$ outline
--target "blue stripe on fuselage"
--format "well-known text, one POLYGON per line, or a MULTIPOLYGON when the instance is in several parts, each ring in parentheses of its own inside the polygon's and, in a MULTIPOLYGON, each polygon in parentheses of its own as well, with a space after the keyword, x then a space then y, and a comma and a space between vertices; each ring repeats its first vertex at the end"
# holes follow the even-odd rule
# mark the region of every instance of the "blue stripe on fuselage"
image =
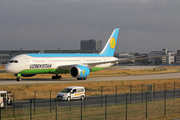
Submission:
POLYGON ((51 53, 53 54, 49 54, 43 53, 45 54, 26 54, 32 57, 109 57, 109 56, 98 54, 57 54, 51 53))

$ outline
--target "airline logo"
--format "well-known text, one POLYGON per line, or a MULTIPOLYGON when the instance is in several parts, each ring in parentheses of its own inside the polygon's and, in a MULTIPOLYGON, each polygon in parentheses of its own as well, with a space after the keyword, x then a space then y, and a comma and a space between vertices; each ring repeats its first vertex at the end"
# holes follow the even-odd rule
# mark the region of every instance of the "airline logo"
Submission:
POLYGON ((112 37, 109 44, 110 44, 110 46, 113 50, 115 48, 116 42, 114 38, 112 37))
POLYGON ((51 68, 52 64, 31 64, 30 67, 30 69, 41 68, 51 68))

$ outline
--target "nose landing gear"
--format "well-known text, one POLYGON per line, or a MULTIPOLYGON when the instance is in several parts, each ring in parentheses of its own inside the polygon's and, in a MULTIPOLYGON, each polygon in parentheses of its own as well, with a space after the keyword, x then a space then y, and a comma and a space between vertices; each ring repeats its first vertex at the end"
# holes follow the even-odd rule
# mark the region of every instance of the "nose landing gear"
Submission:
POLYGON ((58 75, 54 76, 53 74, 52 78, 53 80, 57 79, 61 79, 62 78, 61 75, 58 75))
POLYGON ((16 78, 16 81, 21 81, 21 78, 16 78))
POLYGON ((16 80, 17 81, 21 81, 21 74, 15 74, 13 75, 17 77, 16 80))

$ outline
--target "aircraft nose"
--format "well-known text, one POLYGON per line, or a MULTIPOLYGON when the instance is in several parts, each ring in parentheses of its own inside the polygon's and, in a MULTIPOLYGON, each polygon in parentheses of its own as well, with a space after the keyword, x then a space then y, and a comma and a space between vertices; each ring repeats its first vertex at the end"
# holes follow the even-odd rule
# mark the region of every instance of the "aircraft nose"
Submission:
POLYGON ((12 66, 13 65, 11 65, 8 63, 5 68, 5 70, 9 73, 15 73, 15 71, 12 66))

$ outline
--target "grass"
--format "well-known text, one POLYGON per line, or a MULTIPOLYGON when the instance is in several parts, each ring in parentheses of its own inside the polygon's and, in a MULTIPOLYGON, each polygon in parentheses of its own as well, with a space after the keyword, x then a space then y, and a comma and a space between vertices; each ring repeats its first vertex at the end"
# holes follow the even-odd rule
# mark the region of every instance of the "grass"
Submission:
MULTIPOLYGON (((159 101, 148 102, 147 106, 148 110, 147 118, 150 120, 167 120, 180 117, 180 107, 179 105, 180 99, 170 99, 166 101, 166 109, 166 116, 164 116, 164 102, 163 100, 159 101)), ((143 103, 136 103, 128 104, 127 107, 127 116, 128 120, 145 120, 146 118, 146 104, 145 102, 143 103)), ((97 120, 104 119, 105 117, 105 107, 103 104, 103 107, 99 106, 86 106, 86 109, 82 109, 82 118, 86 120, 97 120)), ((57 117, 58 119, 67 120, 76 120, 81 119, 81 107, 72 107, 70 112, 68 107, 58 107, 57 112, 58 110, 57 117)), ((117 106, 113 105, 111 105, 107 106, 107 116, 106 114, 107 119, 116 120, 124 120, 126 115, 126 105, 124 104, 118 104, 117 106)), ((15 120, 29 119, 30 117, 30 109, 28 108, 26 109, 17 109, 15 112, 15 118, 13 118, 13 111, 11 110, 2 110, 1 114, 3 120, 11 120, 17 119, 15 120)), ((32 119, 35 120, 44 120, 55 119, 55 107, 53 107, 50 114, 50 109, 48 108, 36 108, 36 113, 35 116, 32 108, 32 119)))
POLYGON ((5 66, 0 65, 0 70, 4 70, 5 68, 5 66))
MULTIPOLYGON (((180 88, 180 84, 179 79, 157 79, 155 80, 142 80, 120 81, 116 81, 110 80, 112 81, 90 82, 82 82, 60 83, 40 84, 38 83, 34 84, 12 85, 0 85, 0 90, 12 91, 15 95, 15 100, 17 101, 22 100, 26 100, 34 97, 34 91, 37 91, 36 96, 37 99, 45 99, 50 97, 50 90, 52 90, 51 94, 54 99, 58 92, 62 91, 65 87, 70 86, 84 86, 86 89, 86 95, 89 96, 101 95, 101 90, 100 86, 104 86, 103 89, 103 94, 115 94, 115 86, 118 86, 118 93, 125 93, 130 92, 130 85, 132 85, 132 92, 141 92, 142 88, 142 83, 144 86, 143 90, 146 91, 146 84, 152 84, 156 83, 155 86, 156 91, 164 90, 166 82, 166 87, 168 90, 174 88, 174 84, 176 81, 176 88, 180 88)), ((167 112, 167 116, 163 116, 163 101, 156 101, 148 104, 149 108, 148 109, 148 119, 159 120, 166 120, 176 118, 180 118, 180 107, 176 105, 179 104, 179 98, 174 100, 168 100, 167 105, 168 103, 167 112)), ((120 70, 116 69, 108 70, 103 70, 91 73, 89 76, 92 77, 99 76, 112 76, 133 75, 154 74, 174 72, 179 72, 179 67, 158 67, 151 70, 120 70)), ((139 120, 141 119, 145 119, 145 103, 135 103, 128 105, 128 119, 135 119, 139 120)), ((96 119, 94 120, 104 119, 104 109, 97 106, 92 107, 87 107, 83 112, 83 119, 89 120, 90 119, 96 119)), ((108 110, 107 119, 125 119, 125 105, 121 104, 117 106, 108 106, 108 110)), ((80 108, 75 106, 71 112, 68 111, 68 108, 58 108, 58 118, 62 118, 66 120, 75 119, 80 119, 80 108)), ((52 113, 49 113, 49 108, 38 108, 37 111, 38 111, 36 115, 33 115, 33 119, 55 119, 55 109, 52 110, 52 113)), ((28 108, 24 110, 16 110, 16 118, 14 118, 18 120, 25 119, 29 119, 29 110, 28 108)), ((14 120, 11 116, 13 115, 11 110, 4 111, 3 109, 2 114, 3 119, 14 120)), ((15 79, 16 77, 12 74, 6 73, 2 73, 4 74, 0 74, 0 79, 15 79)), ((40 78, 44 79, 47 78, 51 78, 52 75, 41 74, 34 77, 35 78, 40 78)), ((71 77, 68 73, 67 75, 63 75, 63 77, 71 77)))
POLYGON ((9 85, 0 85, 0 90, 13 91, 11 92, 15 93, 15 98, 17 101, 20 100, 25 100, 30 99, 34 97, 34 91, 37 91, 36 96, 37 99, 46 99, 50 97, 50 90, 52 90, 51 94, 52 98, 55 98, 57 95, 57 93, 61 92, 63 89, 69 86, 84 86, 86 89, 86 96, 91 96, 100 95, 101 93, 101 87, 99 86, 104 86, 103 89, 103 94, 115 94, 115 86, 119 86, 117 88, 118 95, 120 93, 125 93, 130 92, 130 87, 128 86, 132 85, 132 92, 141 92, 142 90, 142 84, 144 84, 143 89, 143 91, 146 91, 146 85, 148 84, 152 84, 156 83, 155 85, 155 89, 156 91, 163 90, 165 89, 165 83, 167 83, 166 85, 166 89, 170 90, 170 89, 174 89, 174 82, 176 82, 175 85, 176 88, 180 88, 180 84, 179 79, 157 79, 155 80, 141 80, 121 81, 107 81, 87 82, 78 82, 60 83, 56 83, 42 84, 38 83, 34 84, 29 84, 9 85))
MULTIPOLYGON (((115 86, 118 86, 118 93, 122 93, 129 92, 129 86, 132 85, 132 92, 140 92, 142 89, 142 84, 144 84, 144 92, 146 89, 145 85, 149 84, 153 84, 156 83, 155 86, 156 91, 160 90, 164 90, 164 83, 168 83, 167 85, 167 89, 173 89, 174 85, 174 82, 176 82, 176 88, 180 88, 179 79, 158 79, 156 80, 143 80, 119 81, 115 81, 111 80, 111 81, 91 82, 80 82, 62 83, 58 83, 42 84, 38 83, 34 84, 11 85, 0 85, 0 90, 12 91, 12 92, 16 94, 16 100, 25 100, 30 99, 34 97, 34 91, 37 91, 36 96, 37 99, 45 99, 49 98, 50 90, 52 90, 51 95, 52 93, 52 98, 55 98, 57 94, 58 93, 68 86, 84 86, 86 89, 86 95, 89 96, 101 95, 101 90, 100 86, 104 86, 103 91, 106 94, 115 94, 115 86)), ((147 69, 141 70, 120 70, 116 69, 108 70, 103 70, 95 72, 91 72, 93 73, 89 75, 92 77, 97 76, 106 76, 131 75, 148 74, 157 73, 161 73, 174 72, 178 72, 180 67, 157 67, 157 68, 150 70, 152 69, 145 70, 147 69)), ((5 73, 1 74, 0 73, 0 78, 3 78, 2 76, 4 75, 4 78, 13 79, 12 78, 13 76, 14 80, 16 77, 12 74, 6 73, 5 73)), ((38 76, 42 76, 42 79, 50 77, 50 75, 42 74, 41 75, 37 75, 36 78, 38 78, 38 76)), ((66 75, 62 77, 70 77, 70 75, 66 75)))

